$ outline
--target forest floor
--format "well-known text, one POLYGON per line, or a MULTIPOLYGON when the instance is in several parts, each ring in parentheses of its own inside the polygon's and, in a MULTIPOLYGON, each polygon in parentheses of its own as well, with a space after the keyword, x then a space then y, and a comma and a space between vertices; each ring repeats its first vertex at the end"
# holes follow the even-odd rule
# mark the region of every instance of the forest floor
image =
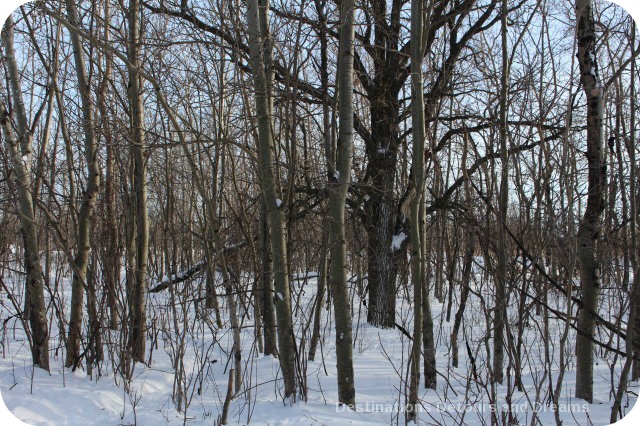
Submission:
MULTIPOLYGON (((104 341, 106 355, 101 367, 88 377, 85 367, 72 371, 63 367, 64 351, 58 323, 51 315, 51 373, 33 367, 28 346, 22 327, 6 294, 1 293, 0 322, 2 326, 0 368, 0 387, 4 402, 15 416, 29 424, 40 425, 113 425, 212 424, 219 419, 226 393, 233 336, 227 327, 218 330, 210 314, 205 320, 194 303, 197 280, 173 293, 174 300, 184 304, 187 315, 173 315, 170 291, 148 295, 148 320, 155 332, 147 343, 147 354, 152 350, 150 366, 136 364, 128 393, 115 371, 114 359, 121 338, 119 332, 111 331, 111 341, 104 341), (182 387, 186 390, 181 412, 177 410, 172 394, 176 387, 174 361, 180 351, 184 351, 182 387)), ((281 395, 283 384, 277 359, 259 354, 255 343, 253 322, 249 315, 242 316, 243 391, 229 404, 228 423, 251 424, 335 425, 404 424, 405 384, 411 341, 397 329, 379 329, 366 324, 366 308, 352 290, 356 411, 337 405, 336 361, 331 311, 323 310, 322 328, 324 336, 314 362, 303 361, 308 392, 307 399, 284 403, 281 395)), ((438 381, 436 390, 420 389, 422 404, 418 421, 423 424, 490 424, 491 409, 486 350, 492 346, 486 330, 484 309, 491 300, 490 287, 476 275, 459 335, 460 360, 458 369, 450 366, 450 335, 458 302, 453 297, 450 323, 446 321, 447 304, 431 299, 437 352, 438 381)), ((496 388, 498 410, 510 405, 506 395, 512 393, 510 404, 517 424, 531 424, 533 413, 537 412, 539 424, 556 424, 553 411, 547 403, 550 387, 555 388, 559 373, 560 339, 566 323, 552 317, 548 320, 549 352, 545 353, 543 316, 533 316, 523 329, 522 359, 524 392, 514 391, 511 370, 505 375, 512 378, 496 388)), ((573 398, 575 378, 575 333, 570 329, 566 349, 567 366, 558 407, 564 425, 608 424, 615 389, 624 359, 597 348, 594 369, 594 404, 573 398)), ((310 335, 316 284, 315 278, 294 281, 292 295, 297 336, 310 335)), ((398 291, 397 321, 411 332, 412 314, 409 290, 398 291)), ((599 310, 604 317, 615 323, 622 298, 604 291, 599 310)), ((512 291, 509 312, 511 333, 517 334, 517 294, 512 291)), ((633 382, 623 401, 623 411, 628 414, 635 402, 639 385, 633 382)), ((566 298, 550 291, 547 298, 552 306, 566 312, 566 298)), ((58 297, 68 303, 70 296, 69 279, 62 279, 58 297)), ((600 330, 597 338, 623 350, 623 343, 600 330)), ((18 280, 6 275, 3 280, 10 286, 18 280)), ((301 354, 309 351, 307 341, 298 348, 301 354)), ((228 316, 223 302, 223 321, 228 316)), ((245 312, 241 301, 238 313, 245 312)))

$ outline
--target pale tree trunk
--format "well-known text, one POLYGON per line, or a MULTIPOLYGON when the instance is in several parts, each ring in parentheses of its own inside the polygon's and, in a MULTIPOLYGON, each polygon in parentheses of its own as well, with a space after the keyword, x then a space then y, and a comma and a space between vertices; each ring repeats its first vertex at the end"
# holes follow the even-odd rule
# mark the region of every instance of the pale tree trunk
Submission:
POLYGON ((426 271, 423 253, 422 223, 421 206, 423 199, 424 175, 424 158, 425 124, 422 64, 423 58, 424 0, 412 0, 411 7, 411 67, 412 89, 412 130, 413 144, 412 167, 412 180, 407 184, 412 187, 416 194, 411 206, 410 219, 411 259, 411 278, 413 290, 414 326, 412 348, 410 360, 409 393, 406 422, 418 422, 417 411, 419 404, 420 363, 421 359, 423 316, 423 291, 428 292, 428 285, 423 285, 423 275, 426 271))
MULTIPOLYGON (((67 340, 67 352, 65 366, 75 368, 79 362, 80 335, 82 330, 83 306, 84 294, 87 283, 87 268, 90 250, 91 223, 100 184, 100 168, 97 156, 97 147, 94 114, 91 97, 89 80, 86 72, 82 43, 79 35, 75 32, 71 31, 69 35, 72 43, 82 110, 82 126, 84 134, 84 144, 88 179, 78 217, 76 235, 76 252, 74 262, 72 285, 71 309, 67 340)), ((78 26, 78 18, 75 3, 70 0, 66 0, 67 15, 70 23, 78 26)))
POLYGON ((497 383, 503 383, 504 351, 505 342, 504 338, 505 324, 507 316, 507 294, 506 290, 507 278, 507 254, 505 226, 507 226, 508 196, 509 185, 508 180, 508 167, 509 163, 507 141, 507 109, 509 73, 507 34, 507 17, 508 11, 507 0, 502 0, 501 17, 502 65, 499 107, 500 121, 499 130, 501 170, 498 209, 498 224, 497 269, 495 288, 494 327, 493 342, 493 381, 497 383))
POLYGON ((578 229, 577 240, 577 261, 580 273, 583 307, 578 318, 578 333, 576 341, 576 387, 575 396, 591 403, 593 399, 593 343, 591 339, 594 333, 595 322, 591 312, 597 312, 597 300, 600 283, 601 269, 596 258, 597 243, 600 238, 600 221, 604 207, 604 196, 606 177, 606 168, 603 149, 603 106, 604 102, 603 89, 598 79, 595 44, 595 30, 592 0, 576 0, 578 58, 581 77, 581 84, 585 94, 587 103, 587 144, 586 155, 588 163, 588 192, 586 209, 578 229))
POLYGON ((340 5, 340 30, 337 63, 337 76, 339 111, 339 129, 336 154, 336 169, 334 175, 329 177, 329 192, 328 210, 330 229, 329 239, 330 255, 329 278, 334 304, 338 390, 338 398, 341 403, 355 407, 355 397, 352 348, 352 331, 351 310, 347 279, 347 259, 344 221, 346 197, 350 181, 353 140, 353 77, 355 0, 343 0, 340 5))
POLYGON ((271 64, 271 52, 263 49, 264 45, 269 43, 262 36, 264 26, 268 17, 268 5, 260 5, 265 8, 260 13, 257 0, 247 0, 247 20, 250 50, 250 61, 253 71, 258 131, 258 151, 262 190, 269 221, 275 290, 274 302, 275 306, 279 347, 279 358, 285 385, 285 397, 293 396, 296 388, 295 357, 296 352, 291 313, 291 303, 287 262, 286 232, 283 215, 280 206, 281 202, 277 197, 276 182, 273 154, 274 147, 269 86, 265 64, 271 64))
POLYGON ((146 271, 148 258, 149 234, 147 207, 146 161, 145 150, 144 115, 142 89, 142 78, 139 73, 140 62, 140 6, 138 0, 131 0, 128 11, 129 37, 128 43, 129 81, 130 135, 131 150, 133 165, 133 209, 132 213, 135 242, 129 246, 134 252, 130 254, 135 258, 134 269, 131 274, 133 279, 128 300, 130 314, 129 349, 134 361, 144 362, 146 342, 146 322, 145 303, 146 271))
POLYGON ((20 85, 20 79, 14 49, 14 24, 11 16, 6 21, 2 34, 2 41, 4 48, 6 67, 8 71, 13 103, 13 110, 17 119, 17 127, 14 133, 10 115, 4 102, 0 103, 0 123, 15 176, 16 186, 16 195, 19 207, 21 228, 23 234, 26 277, 25 296, 25 309, 31 330, 26 330, 30 337, 33 364, 43 369, 49 370, 49 339, 44 298, 44 285, 40 263, 34 207, 30 169, 32 161, 32 136, 28 121, 20 85))

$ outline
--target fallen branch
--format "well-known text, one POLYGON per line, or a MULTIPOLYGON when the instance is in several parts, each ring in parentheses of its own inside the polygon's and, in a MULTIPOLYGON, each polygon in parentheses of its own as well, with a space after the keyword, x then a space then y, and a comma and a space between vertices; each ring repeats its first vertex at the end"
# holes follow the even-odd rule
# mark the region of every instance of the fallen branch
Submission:
MULTIPOLYGON (((154 286, 147 292, 152 293, 158 293, 168 288, 172 285, 178 284, 188 280, 194 277, 207 269, 208 263, 206 259, 205 259, 192 266, 188 269, 169 276, 165 276, 159 281, 155 282, 154 286)), ((231 246, 225 247, 223 251, 225 255, 227 255, 247 245, 246 240, 237 244, 231 246)))

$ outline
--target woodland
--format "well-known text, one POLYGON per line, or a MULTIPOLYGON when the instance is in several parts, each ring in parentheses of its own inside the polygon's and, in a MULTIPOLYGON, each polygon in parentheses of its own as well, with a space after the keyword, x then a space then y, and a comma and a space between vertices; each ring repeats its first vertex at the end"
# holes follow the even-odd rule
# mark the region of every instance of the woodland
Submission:
POLYGON ((40 0, 18 7, 2 27, 0 79, 0 387, 4 401, 17 417, 32 424, 438 424, 479 425, 608 424, 623 418, 636 403, 640 373, 640 333, 638 116, 640 44, 634 20, 616 4, 593 0, 40 0))

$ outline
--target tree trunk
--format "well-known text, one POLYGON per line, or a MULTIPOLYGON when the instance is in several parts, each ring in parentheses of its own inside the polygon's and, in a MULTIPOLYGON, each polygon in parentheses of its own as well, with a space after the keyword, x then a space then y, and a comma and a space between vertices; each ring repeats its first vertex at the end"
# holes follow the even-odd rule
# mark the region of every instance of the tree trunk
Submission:
POLYGON ((138 0, 131 0, 128 11, 129 35, 128 57, 129 63, 129 101, 131 122, 130 135, 132 148, 133 172, 133 197, 135 224, 135 253, 135 265, 129 303, 130 315, 129 348, 134 361, 144 362, 146 342, 146 322, 145 303, 146 271, 148 258, 149 238, 149 231, 147 207, 146 160, 145 149, 144 114, 142 91, 142 78, 139 74, 138 70, 141 64, 140 57, 140 6, 138 0))
POLYGON ((367 168, 367 173, 371 181, 365 204, 365 218, 364 222, 368 240, 367 248, 369 301, 368 305, 367 320, 370 324, 386 328, 393 328, 395 323, 396 270, 393 250, 391 246, 395 225, 394 220, 396 208, 394 194, 398 141, 397 126, 399 114, 397 96, 393 97, 384 92, 379 99, 372 100, 371 108, 372 136, 375 145, 368 152, 369 162, 367 168))
POLYGON ((344 0, 340 5, 340 36, 337 63, 337 79, 339 107, 339 129, 336 154, 336 171, 333 176, 329 176, 329 209, 330 233, 329 246, 331 251, 330 260, 330 282, 334 303, 338 390, 339 402, 355 407, 355 394, 352 349, 352 322, 347 277, 347 260, 344 219, 347 190, 350 182, 353 139, 353 69, 355 0, 344 0))
POLYGON ((603 88, 599 81, 595 45, 595 31, 592 0, 576 0, 578 58, 581 77, 581 84, 587 100, 587 144, 586 155, 588 163, 588 192, 586 209, 578 229, 577 238, 577 261, 580 273, 580 282, 584 307, 580 312, 578 319, 578 333, 576 343, 576 387, 575 396, 591 403, 593 399, 593 343, 591 339, 594 332, 595 321, 590 312, 597 312, 597 300, 600 283, 601 269, 596 258, 596 248, 600 235, 600 221, 604 207, 604 196, 606 176, 603 147, 603 88))
MULTIPOLYGON (((116 193, 115 189, 117 186, 115 168, 115 148, 113 139, 111 121, 107 111, 107 106, 109 102, 108 88, 113 74, 113 58, 110 52, 105 52, 105 70, 100 85, 97 105, 100 112, 100 120, 105 140, 106 150, 105 191, 106 229, 104 235, 106 248, 103 263, 103 274, 107 295, 107 302, 110 314, 110 329, 115 330, 119 329, 120 317, 117 294, 120 282, 121 248, 119 241, 119 229, 116 217, 116 193)), ((110 22, 110 3, 105 1, 104 8, 105 22, 110 22)), ((105 43, 110 43, 110 31, 105 25, 103 37, 105 43)))
MULTIPOLYGON (((98 151, 95 130, 95 123, 89 81, 86 70, 82 43, 79 35, 75 32, 71 31, 69 35, 72 43, 82 110, 82 125, 85 139, 84 144, 88 178, 77 222, 76 239, 76 251, 73 272, 70 319, 67 340, 67 352, 65 366, 75 368, 79 362, 80 337, 82 329, 83 306, 84 294, 87 283, 87 267, 91 248, 90 241, 93 214, 100 185, 100 168, 97 156, 98 151)), ((78 26, 78 17, 75 3, 70 0, 66 0, 67 15, 70 23, 78 26)))
POLYGON ((11 15, 6 21, 2 34, 2 41, 4 45, 6 67, 8 71, 13 101, 13 110, 17 117, 17 127, 15 136, 13 130, 10 116, 7 107, 4 102, 0 103, 0 123, 15 176, 17 197, 19 206, 21 229, 23 234, 26 277, 25 309, 31 330, 26 330, 30 337, 33 364, 43 369, 49 371, 49 339, 44 298, 44 286, 40 262, 30 170, 32 161, 32 136, 28 122, 20 84, 20 79, 14 49, 14 24, 11 15))
POLYGON ((504 376, 504 352, 505 344, 504 335, 507 316, 507 294, 506 290, 507 282, 507 251, 505 226, 507 226, 508 194, 509 187, 508 176, 508 167, 509 161, 508 157, 507 122, 509 70, 507 36, 507 17, 508 11, 507 0, 502 0, 501 18, 502 66, 499 107, 500 120, 499 131, 501 172, 499 196, 498 217, 497 272, 495 286, 495 292, 493 348, 493 381, 502 384, 504 376))
POLYGON ((277 329, 274 302, 273 264, 271 254, 267 212, 264 200, 261 200, 260 219, 260 235, 259 239, 260 243, 261 259, 261 290, 259 295, 262 305, 261 311, 263 316, 264 344, 264 354, 278 356, 277 337, 277 329))
POLYGON ((253 70, 258 131, 258 151, 262 190, 271 232, 271 246, 275 287, 274 303, 276 310, 280 365, 285 383, 285 397, 294 396, 296 387, 295 366, 295 355, 296 351, 291 314, 291 303, 287 262, 286 232, 281 206, 282 201, 277 198, 275 168, 273 156, 274 147, 271 110, 271 99, 265 64, 271 64, 271 51, 266 51, 262 48, 268 41, 263 39, 264 29, 267 24, 268 4, 262 5, 263 13, 259 12, 258 0, 247 0, 247 21, 249 36, 251 66, 253 70))
POLYGON ((413 292, 414 326, 410 366, 408 406, 406 420, 416 422, 418 421, 417 411, 419 404, 420 366, 422 345, 423 309, 423 291, 428 293, 428 285, 422 277, 425 272, 424 251, 422 234, 425 216, 421 215, 424 191, 424 162, 425 120, 422 65, 423 61, 423 51, 424 9, 424 0, 411 0, 411 42, 412 111, 413 148, 411 178, 408 184, 416 192, 411 207, 409 222, 410 226, 411 250, 411 277, 413 292))

